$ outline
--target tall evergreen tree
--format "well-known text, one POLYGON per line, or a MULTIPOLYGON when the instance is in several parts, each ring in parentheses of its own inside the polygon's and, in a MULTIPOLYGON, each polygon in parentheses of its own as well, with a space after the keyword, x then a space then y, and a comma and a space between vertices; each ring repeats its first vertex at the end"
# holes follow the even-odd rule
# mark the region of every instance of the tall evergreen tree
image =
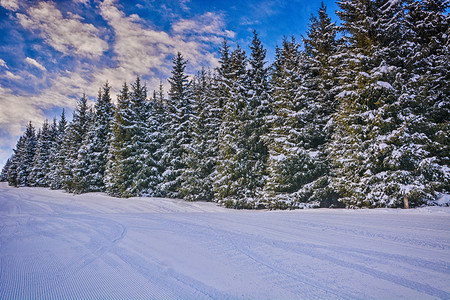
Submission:
POLYGON ((85 164, 80 164, 80 162, 84 161, 81 157, 86 153, 83 147, 83 141, 88 131, 90 124, 92 115, 87 102, 87 98, 84 93, 77 104, 77 106, 73 114, 73 119, 69 124, 64 139, 58 163, 58 176, 63 188, 67 191, 74 192, 80 184, 80 180, 84 180, 87 174, 87 168, 85 164))
POLYGON ((165 99, 162 83, 160 83, 159 91, 155 92, 149 104, 150 108, 148 138, 147 146, 148 148, 149 154, 146 161, 146 168, 148 168, 147 181, 147 187, 145 194, 153 196, 163 196, 164 192, 160 190, 160 186, 163 179, 164 167, 163 158, 165 154, 164 151, 164 146, 166 138, 167 107, 167 99, 165 99))
POLYGON ((127 146, 130 144, 132 135, 131 130, 131 119, 130 121, 131 113, 130 92, 127 84, 124 83, 121 91, 117 98, 117 105, 114 114, 114 118, 111 124, 112 136, 110 140, 110 150, 108 154, 108 160, 106 168, 104 181, 106 190, 108 194, 118 197, 128 197, 133 196, 128 192, 128 188, 131 186, 132 176, 128 168, 130 152, 127 146))
POLYGON ((0 176, 0 182, 7 182, 8 178, 7 176, 9 169, 11 166, 11 158, 8 158, 6 162, 2 169, 0 176))
POLYGON ((62 172, 59 171, 63 169, 64 162, 65 163, 63 155, 63 142, 65 138, 66 131, 68 124, 67 120, 65 116, 65 111, 63 108, 59 122, 56 127, 56 119, 54 120, 53 131, 54 137, 54 141, 51 147, 50 155, 49 159, 50 163, 50 168, 49 172, 46 176, 46 181, 48 181, 50 188, 55 189, 62 189, 62 172))
POLYGON ((84 176, 85 177, 76 179, 77 185, 75 188, 75 193, 81 193, 91 191, 104 191, 104 185, 103 180, 109 147, 109 143, 111 132, 110 123, 113 117, 114 108, 111 100, 110 91, 111 87, 107 81, 99 91, 97 101, 94 108, 94 113, 90 128, 83 141, 83 144, 79 151, 83 153, 79 158, 78 164, 86 168, 84 176))
POLYGON ((23 136, 24 140, 23 148, 18 149, 19 163, 17 167, 17 182, 19 186, 29 186, 30 182, 29 177, 31 173, 33 166, 33 162, 36 151, 37 144, 37 139, 35 129, 31 121, 27 125, 25 132, 23 136))
POLYGON ((165 154, 163 158, 165 166, 164 168, 163 181, 160 188, 168 197, 183 197, 179 190, 182 183, 182 175, 187 166, 185 161, 186 149, 191 145, 191 138, 189 134, 191 130, 191 117, 193 113, 193 107, 190 83, 185 72, 187 62, 179 51, 173 59, 173 64, 172 75, 169 79, 170 88, 169 92, 168 107, 167 135, 165 146, 165 154))
POLYGON ((181 190, 185 200, 192 201, 200 200, 207 201, 212 201, 214 198, 213 184, 216 173, 216 169, 218 148, 218 138, 217 133, 220 127, 222 109, 219 105, 219 100, 214 93, 215 80, 210 73, 203 70, 194 79, 192 86, 194 102, 192 121, 193 125, 190 134, 192 142, 190 146, 186 148, 185 158, 187 166, 182 176, 182 181, 181 190))
POLYGON ((48 174, 50 170, 50 153, 52 145, 54 141, 54 137, 52 129, 47 120, 45 120, 39 134, 37 138, 36 151, 33 162, 33 167, 29 177, 30 185, 33 186, 47 187, 49 185, 46 179, 46 174, 48 174))
POLYGON ((152 195, 154 191, 154 186, 149 186, 150 182, 154 183, 155 179, 159 176, 153 156, 154 149, 150 149, 150 140, 152 137, 150 133, 150 106, 147 97, 147 87, 141 83, 139 76, 136 80, 131 86, 130 100, 132 116, 131 121, 133 129, 131 143, 129 147, 131 147, 132 155, 131 163, 132 163, 135 174, 130 191, 131 195, 152 195))
POLYGON ((142 193, 146 194, 149 188, 148 182, 154 171, 151 167, 147 167, 150 155, 148 147, 149 131, 149 106, 147 100, 147 89, 145 85, 142 85, 139 76, 131 86, 131 91, 126 83, 123 86, 121 93, 118 97, 118 103, 112 123, 112 134, 105 181, 107 192, 112 195, 122 197, 128 197, 141 195, 142 193))
MULTIPOLYGON (((264 74, 263 70, 259 73, 253 69, 251 80, 247 71, 247 58, 244 51, 238 46, 231 54, 228 62, 223 55, 220 73, 223 84, 227 87, 224 94, 224 110, 223 121, 219 133, 219 162, 217 168, 217 174, 215 182, 215 189, 218 201, 227 206, 241 208, 258 206, 258 197, 263 183, 264 163, 264 154, 262 150, 264 146, 259 139, 261 137, 255 127, 255 122, 254 118, 257 114, 257 108, 260 108, 257 97, 256 90, 252 90, 252 95, 247 91, 252 79, 255 80, 255 74, 264 74)), ((265 52, 257 46, 254 40, 254 49, 259 48, 260 54, 252 53, 252 60, 256 65, 256 58, 264 60, 265 52)), ((265 65, 260 63, 259 67, 265 65)))

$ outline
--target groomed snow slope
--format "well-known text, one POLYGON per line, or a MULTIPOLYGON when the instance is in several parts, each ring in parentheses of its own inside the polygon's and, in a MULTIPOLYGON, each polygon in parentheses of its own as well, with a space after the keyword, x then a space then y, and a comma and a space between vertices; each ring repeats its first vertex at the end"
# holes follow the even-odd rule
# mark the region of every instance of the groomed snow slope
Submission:
POLYGON ((191 299, 265 298, 288 299, 300 298, 317 299, 344 298, 384 299, 389 298, 422 299, 435 298, 450 299, 450 208, 426 208, 410 210, 333 210, 327 209, 288 211, 238 211, 221 208, 211 203, 189 203, 177 200, 144 198, 118 199, 99 194, 72 195, 59 191, 35 188, 12 188, 1 182, 0 187, 0 299, 7 299, 191 299))

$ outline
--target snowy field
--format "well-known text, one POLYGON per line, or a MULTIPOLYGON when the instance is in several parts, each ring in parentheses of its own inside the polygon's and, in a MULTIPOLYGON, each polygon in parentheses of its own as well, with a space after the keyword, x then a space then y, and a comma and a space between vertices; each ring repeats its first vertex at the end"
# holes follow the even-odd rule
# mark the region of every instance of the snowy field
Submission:
POLYGON ((205 298, 224 299, 293 299, 297 298, 318 299, 351 298, 370 299, 431 299, 435 298, 450 299, 450 208, 433 207, 407 210, 333 210, 327 209, 288 211, 238 211, 221 208, 212 203, 190 203, 177 200, 144 198, 118 199, 99 194, 88 194, 76 196, 59 191, 35 188, 12 188, 0 182, 0 299, 201 299, 205 298))

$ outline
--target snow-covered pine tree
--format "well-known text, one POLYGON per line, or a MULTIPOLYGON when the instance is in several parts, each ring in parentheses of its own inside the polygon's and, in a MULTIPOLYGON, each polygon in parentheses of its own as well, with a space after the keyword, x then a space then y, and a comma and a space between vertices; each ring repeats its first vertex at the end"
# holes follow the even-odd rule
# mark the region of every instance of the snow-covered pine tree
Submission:
POLYGON ((7 182, 7 177, 8 171, 11 165, 11 158, 12 157, 8 158, 5 164, 2 169, 1 173, 0 174, 0 182, 7 182))
POLYGON ((6 179, 10 186, 18 187, 18 176, 17 169, 20 163, 20 152, 24 147, 24 142, 25 140, 23 136, 20 136, 13 151, 13 155, 11 156, 9 160, 10 164, 6 172, 6 179))
POLYGON ((86 173, 86 165, 79 162, 84 162, 81 158, 84 154, 83 141, 88 131, 91 121, 91 112, 87 103, 87 96, 84 94, 77 103, 77 106, 73 114, 73 119, 69 124, 64 139, 58 163, 58 177, 65 191, 74 192, 76 188, 82 184, 79 180, 84 180, 86 173))
POLYGON ((27 125, 24 133, 19 139, 16 146, 13 150, 13 154, 8 161, 8 165, 4 167, 5 178, 8 183, 13 186, 28 186, 30 183, 30 174, 32 170, 33 166, 33 162, 36 150, 36 145, 37 139, 34 126, 33 126, 31 120, 27 125))
POLYGON ((35 129, 31 121, 27 124, 23 138, 23 147, 17 148, 18 154, 17 169, 17 186, 29 186, 29 177, 31 173, 33 166, 33 162, 36 151, 37 138, 35 129))
POLYGON ((324 162, 325 155, 323 150, 326 139, 324 129, 326 125, 325 117, 320 109, 323 104, 318 96, 319 92, 317 88, 319 79, 317 72, 318 66, 314 69, 314 64, 308 56, 299 51, 299 46, 293 37, 290 41, 284 39, 282 48, 278 49, 272 76, 273 113, 269 120, 270 132, 267 136, 270 156, 268 163, 269 174, 265 188, 265 198, 270 207, 280 208, 304 206, 304 202, 316 206, 320 203, 323 190, 327 185, 326 178, 326 166, 324 162))
POLYGON ((221 66, 219 70, 221 85, 225 87, 222 96, 224 101, 223 120, 219 132, 219 157, 214 185, 217 199, 220 203, 228 207, 245 208, 251 208, 257 206, 259 191, 263 182, 262 173, 264 162, 260 160, 261 156, 258 152, 260 144, 250 144, 257 141, 250 139, 255 136, 254 120, 252 118, 255 113, 249 99, 248 87, 249 81, 247 69, 247 58, 244 51, 238 46, 227 58, 225 48, 221 52, 221 66))
POLYGON ((51 127, 47 120, 45 120, 39 134, 37 138, 36 151, 33 162, 33 167, 31 172, 29 176, 30 178, 30 186, 46 187, 50 186, 46 180, 46 176, 50 170, 50 154, 51 148, 54 142, 54 135, 51 127))
POLYGON ((128 145, 130 144, 132 135, 131 128, 131 113, 130 92, 127 84, 124 83, 121 91, 117 98, 117 104, 111 125, 112 137, 111 135, 108 157, 108 161, 106 167, 104 181, 107 193, 113 196, 120 197, 130 197, 133 196, 127 193, 128 188, 131 186, 132 176, 129 172, 127 167, 131 153, 128 149, 128 145))
POLYGON ((192 143, 186 149, 185 159, 187 166, 182 176, 182 184, 180 190, 183 195, 185 200, 190 201, 202 200, 203 201, 210 201, 214 200, 213 181, 216 172, 216 168, 218 148, 218 138, 217 133, 221 123, 221 115, 222 109, 219 105, 218 97, 213 93, 214 77, 203 69, 194 79, 192 83, 192 92, 194 101, 193 106, 194 113, 191 117, 193 125, 190 132, 192 143))
POLYGON ((154 170, 151 166, 146 167, 152 154, 149 151, 149 106, 147 100, 147 90, 146 86, 141 84, 139 76, 131 86, 131 91, 125 82, 118 98, 118 102, 112 123, 112 136, 110 140, 110 149, 108 157, 107 169, 105 173, 105 184, 107 192, 111 195, 121 197, 130 197, 148 193, 149 188, 148 184, 154 170))
POLYGON ((306 111, 301 113, 303 120, 304 128, 300 130, 302 138, 300 145, 308 156, 305 160, 309 166, 305 174, 306 182, 296 194, 298 201, 311 203, 315 202, 325 207, 341 205, 337 200, 337 195, 330 186, 331 180, 330 168, 331 162, 329 158, 328 147, 333 131, 333 116, 336 112, 338 106, 335 87, 338 68, 335 63, 335 54, 338 46, 336 40, 337 26, 332 22, 326 11, 326 7, 323 3, 318 11, 317 16, 313 15, 310 20, 309 29, 303 40, 305 49, 300 62, 305 81, 304 102, 306 99, 306 111))
POLYGON ((193 107, 190 83, 185 72, 187 62, 179 51, 173 59, 173 63, 172 76, 168 79, 170 84, 168 107, 167 134, 164 149, 164 155, 163 159, 164 167, 163 181, 159 188, 169 197, 177 198, 182 196, 180 189, 182 182, 182 177, 183 173, 186 168, 186 163, 184 157, 186 154, 186 149, 191 145, 191 138, 189 134, 191 127, 191 116, 193 113, 193 107))
POLYGON ((150 106, 147 97, 147 87, 143 84, 138 76, 135 81, 131 86, 130 101, 132 114, 130 119, 131 123, 131 142, 128 146, 131 153, 129 164, 129 172, 134 172, 133 180, 128 193, 132 195, 151 195, 154 190, 154 186, 149 186, 149 182, 154 182, 159 175, 157 164, 153 158, 154 149, 150 149, 151 136, 150 131, 150 106))
POLYGON ((66 131, 68 124, 67 120, 65 116, 65 111, 63 108, 60 119, 56 126, 56 118, 54 121, 52 126, 54 137, 54 141, 51 147, 49 161, 50 170, 46 176, 46 180, 52 189, 62 189, 62 180, 59 170, 62 170, 64 162, 63 152, 62 148, 65 137, 66 131))
POLYGON ((162 83, 160 83, 159 90, 154 92, 153 96, 149 103, 150 109, 148 134, 147 135, 148 139, 147 144, 149 154, 147 158, 146 168, 148 168, 147 183, 147 187, 143 194, 154 196, 162 196, 165 194, 159 189, 163 178, 162 174, 164 173, 164 165, 162 161, 164 154, 164 145, 166 137, 165 128, 166 130, 167 112, 167 100, 164 96, 164 92, 162 83))
POLYGON ((248 130, 250 135, 247 142, 249 147, 249 152, 250 156, 247 159, 249 170, 249 187, 256 203, 259 202, 263 194, 262 190, 264 186, 267 173, 267 164, 268 154, 267 141, 264 141, 264 137, 267 136, 269 129, 268 122, 268 118, 272 113, 268 75, 269 68, 265 66, 266 52, 255 30, 254 32, 252 42, 250 46, 251 52, 248 60, 249 66, 247 87, 249 111, 248 130))
POLYGON ((111 132, 110 123, 113 117, 114 109, 113 105, 111 101, 110 91, 111 87, 107 81, 99 91, 97 101, 94 108, 94 113, 89 130, 85 137, 84 136, 83 145, 78 151, 84 155, 80 155, 78 163, 81 166, 85 166, 85 173, 83 178, 78 178, 75 180, 78 184, 74 189, 74 193, 82 193, 92 191, 104 191, 104 185, 103 180, 109 147, 109 143, 111 132))
POLYGON ((378 129, 386 129, 390 127, 384 120, 385 118, 393 122, 394 118, 386 118, 388 114, 384 108, 395 100, 389 88, 393 86, 386 80, 377 82, 383 74, 387 75, 389 72, 377 73, 377 69, 381 63, 382 57, 375 57, 374 53, 379 44, 375 30, 375 25, 383 13, 380 4, 373 1, 352 0, 337 2, 341 10, 337 12, 342 21, 342 28, 349 36, 343 36, 346 41, 346 46, 340 54, 342 58, 343 68, 340 76, 341 82, 340 93, 336 96, 340 101, 339 113, 336 118, 336 129, 332 146, 332 156, 336 164, 336 182, 344 203, 349 206, 376 206, 378 201, 374 199, 368 200, 367 196, 371 191, 371 185, 364 185, 369 177, 375 178, 378 172, 371 171, 378 168, 373 164, 371 157, 376 157, 377 138, 381 133, 378 129), (373 155, 368 155, 371 150, 373 155), (375 74, 381 74, 376 78, 375 74))
POLYGON ((297 150, 299 142, 297 137, 298 127, 304 125, 298 122, 298 112, 301 107, 301 103, 300 98, 302 94, 302 78, 300 72, 300 58, 299 45, 292 36, 291 42, 284 38, 282 48, 276 48, 276 57, 273 66, 271 81, 271 92, 273 112, 268 121, 270 127, 270 131, 267 135, 269 155, 268 164, 268 176, 266 184, 264 188, 265 193, 264 197, 269 207, 283 207, 290 206, 296 200, 293 194, 300 188, 302 183, 299 178, 303 170, 300 157, 297 150))
POLYGON ((401 78, 402 82, 403 92, 400 103, 400 117, 402 121, 402 130, 397 139, 403 145, 396 151, 396 155, 392 161, 397 165, 409 166, 412 179, 411 183, 404 187, 403 192, 413 204, 419 204, 426 200, 434 200, 437 192, 449 193, 450 187, 450 173, 448 167, 450 160, 450 140, 449 136, 450 128, 450 59, 450 25, 449 2, 440 0, 426 0, 422 1, 407 1, 405 21, 405 29, 409 52, 405 57, 406 70, 401 78))

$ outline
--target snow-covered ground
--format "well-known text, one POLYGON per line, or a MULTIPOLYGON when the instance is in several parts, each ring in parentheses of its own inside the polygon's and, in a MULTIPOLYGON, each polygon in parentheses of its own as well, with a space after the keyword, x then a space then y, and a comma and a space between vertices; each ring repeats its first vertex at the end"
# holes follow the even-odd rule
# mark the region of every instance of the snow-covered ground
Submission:
POLYGON ((450 299, 450 208, 432 207, 408 210, 334 210, 328 209, 285 211, 244 211, 228 210, 211 203, 190 203, 177 200, 145 198, 118 199, 99 194, 71 195, 63 192, 37 188, 12 188, 1 182, 0 187, 0 299, 148 299, 203 298, 226 299, 230 298, 279 299, 307 298, 312 299, 349 298, 379 299, 394 298, 417 299, 437 298, 450 299))

